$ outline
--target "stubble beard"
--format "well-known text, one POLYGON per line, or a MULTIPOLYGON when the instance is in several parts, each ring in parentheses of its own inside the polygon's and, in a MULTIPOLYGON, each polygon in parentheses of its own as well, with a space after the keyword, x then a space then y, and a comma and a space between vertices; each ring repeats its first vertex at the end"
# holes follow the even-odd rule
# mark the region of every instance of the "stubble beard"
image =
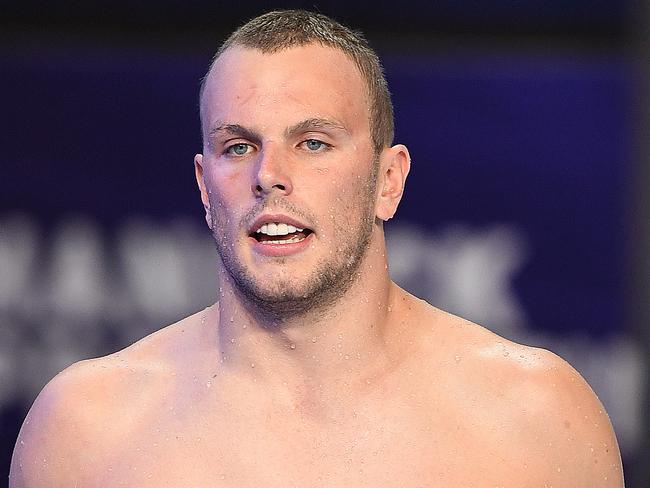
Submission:
MULTIPOLYGON (((357 278, 359 269, 368 250, 373 231, 374 221, 374 199, 379 163, 375 162, 366 183, 361 185, 350 208, 353 212, 355 205, 361 209, 361 213, 356 223, 347 221, 337 226, 331 242, 344 244, 332 253, 332 259, 325 259, 316 265, 304 284, 299 287, 289 276, 271 286, 263 287, 262 278, 255 278, 250 271, 237 256, 232 242, 228 241, 223 223, 223 217, 218 216, 214 210, 218 205, 211 205, 211 213, 213 225, 213 235, 217 250, 228 279, 232 282, 234 291, 247 310, 264 322, 279 323, 305 315, 321 315, 333 306, 350 288, 357 278)), ((279 263, 293 266, 286 258, 275 258, 284 260, 279 263)), ((281 207, 288 207, 280 200, 273 203, 281 207)), ((267 202, 260 204, 260 208, 267 206, 267 202)))

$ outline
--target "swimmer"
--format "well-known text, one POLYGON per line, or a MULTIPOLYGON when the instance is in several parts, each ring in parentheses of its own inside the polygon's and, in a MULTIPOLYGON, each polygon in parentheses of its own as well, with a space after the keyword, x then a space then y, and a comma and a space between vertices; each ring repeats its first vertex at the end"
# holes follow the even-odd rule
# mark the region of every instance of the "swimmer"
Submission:
POLYGON ((407 147, 393 143, 393 109, 379 60, 360 35, 322 15, 300 11, 269 12, 240 27, 220 48, 204 80, 200 94, 203 148, 193 161, 206 219, 218 250, 218 301, 212 306, 163 329, 112 355, 74 364, 54 378, 38 396, 20 432, 11 466, 10 488, 97 487, 518 487, 590 488, 623 486, 620 453, 607 413, 591 389, 576 371, 551 352, 510 342, 481 327, 429 305, 399 288, 389 277, 383 223, 395 215, 411 165, 407 147))

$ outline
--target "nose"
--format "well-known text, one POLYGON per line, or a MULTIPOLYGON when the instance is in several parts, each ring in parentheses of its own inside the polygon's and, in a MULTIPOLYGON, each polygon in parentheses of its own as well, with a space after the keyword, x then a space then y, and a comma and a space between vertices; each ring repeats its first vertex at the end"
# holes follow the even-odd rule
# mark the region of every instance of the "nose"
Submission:
POLYGON ((260 154, 256 168, 252 188, 252 192, 257 196, 265 196, 274 191, 284 195, 289 195, 292 191, 292 183, 288 171, 288 163, 287 159, 282 157, 281 152, 273 148, 267 147, 260 154))

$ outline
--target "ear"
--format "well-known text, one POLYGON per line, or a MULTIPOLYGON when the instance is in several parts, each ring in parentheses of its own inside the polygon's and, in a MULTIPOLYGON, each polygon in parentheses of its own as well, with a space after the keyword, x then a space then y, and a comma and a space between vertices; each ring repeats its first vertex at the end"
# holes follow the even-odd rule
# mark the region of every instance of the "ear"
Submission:
POLYGON ((210 206, 209 195, 205 183, 204 179, 203 154, 196 154, 194 158, 195 174, 196 180, 200 191, 201 197, 202 202, 205 210, 205 218, 209 228, 212 229, 212 217, 210 211, 210 206))
POLYGON ((410 169, 410 157, 408 149, 403 145, 399 144, 383 150, 380 156, 380 172, 378 180, 379 189, 376 211, 376 216, 382 220, 386 221, 393 217, 397 209, 403 193, 406 179, 410 169))

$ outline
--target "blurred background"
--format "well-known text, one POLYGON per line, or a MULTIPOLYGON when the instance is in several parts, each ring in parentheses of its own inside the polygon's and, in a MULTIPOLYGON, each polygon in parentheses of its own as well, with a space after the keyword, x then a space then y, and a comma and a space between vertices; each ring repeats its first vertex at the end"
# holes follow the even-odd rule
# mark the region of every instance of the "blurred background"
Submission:
POLYGON ((586 377, 611 415, 623 456, 628 488, 649 487, 648 353, 650 349, 650 147, 648 140, 650 108, 650 16, 643 2, 604 0, 457 0, 397 2, 382 1, 238 2, 160 0, 59 2, 24 1, 1 5, 0 38, 0 480, 7 477, 12 449, 24 416, 39 391, 52 376, 76 360, 111 353, 157 329, 215 301, 214 252, 194 180, 192 156, 201 149, 197 94, 199 82, 221 40, 245 20, 272 8, 299 7, 320 11, 363 31, 383 59, 396 110, 397 141, 409 145, 414 165, 398 217, 387 225, 393 278, 405 287, 435 305, 474 320, 511 339, 555 351, 570 362, 586 377))

